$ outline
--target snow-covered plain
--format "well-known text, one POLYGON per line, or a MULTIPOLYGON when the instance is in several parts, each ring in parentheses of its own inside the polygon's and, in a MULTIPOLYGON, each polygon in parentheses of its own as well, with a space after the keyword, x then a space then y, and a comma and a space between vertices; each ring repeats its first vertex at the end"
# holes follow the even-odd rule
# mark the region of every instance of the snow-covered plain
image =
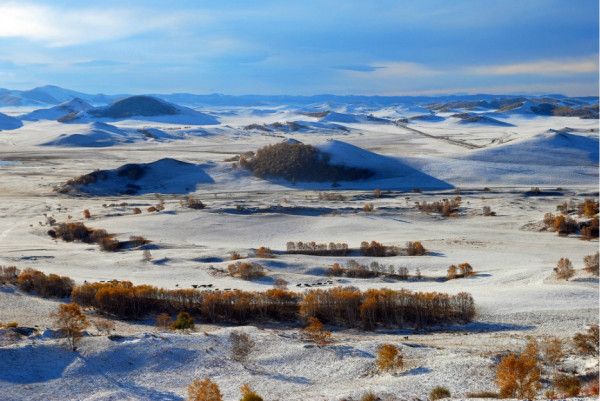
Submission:
MULTIPOLYGON (((368 257, 323 257, 281 254, 288 241, 346 242, 353 247, 370 240, 399 245, 419 239, 430 252, 426 257, 386 257, 383 263, 408 267, 412 275, 418 267, 424 277, 443 277, 450 264, 469 262, 479 274, 472 278, 447 281, 336 278, 334 285, 457 293, 465 290, 473 295, 479 312, 475 323, 427 332, 334 330, 334 344, 319 349, 300 340, 297 328, 273 326, 231 328, 201 324, 193 334, 160 333, 148 322, 117 322, 116 332, 125 336, 116 342, 91 330, 75 354, 48 336, 32 337, 0 347, 0 398, 4 400, 182 400, 193 377, 210 377, 220 384, 226 400, 239 399, 239 386, 247 381, 268 400, 338 400, 371 390, 389 399, 423 399, 435 385, 447 386, 455 398, 464 398, 466 393, 494 389, 494 366, 498 353, 520 350, 530 336, 556 336, 566 339, 598 320, 598 279, 582 271, 583 257, 597 251, 598 243, 536 230, 545 212, 554 212, 561 202, 598 196, 598 120, 514 114, 500 118, 506 125, 462 124, 449 113, 438 113, 439 118, 392 122, 399 117, 425 114, 419 109, 384 108, 368 112, 377 119, 344 108, 324 118, 289 107, 257 108, 214 108, 199 110, 218 119, 219 125, 202 126, 137 118, 108 122, 62 123, 53 120, 23 121, 23 127, 0 132, 0 265, 14 265, 72 277, 76 282, 118 279, 170 288, 187 288, 199 284, 212 284, 216 288, 270 289, 276 277, 287 279, 290 288, 323 282, 323 269, 336 262, 376 260, 368 257), (330 183, 294 183, 257 179, 225 159, 288 138, 311 144, 332 155, 332 162, 372 168, 377 174, 369 181, 330 183), (53 189, 69 179, 98 169, 113 170, 127 163, 150 163, 167 158, 197 164, 202 178, 184 182, 177 162, 153 164, 156 171, 142 180, 140 194, 117 196, 96 186, 89 196, 60 195, 53 189), (58 242, 47 236, 46 215, 61 221, 81 221, 84 208, 93 214, 86 225, 116 233, 121 240, 139 234, 152 240, 152 262, 142 262, 142 251, 102 252, 94 245, 58 242), (252 282, 214 274, 209 267, 226 268, 233 250, 263 264, 269 271, 267 278, 252 282), (406 358, 407 368, 396 375, 375 373, 373 365, 377 346, 387 341, 400 345, 406 358), (446 219, 417 211, 414 203, 453 197, 458 188, 463 200, 459 216, 446 219), (258 345, 247 365, 230 360, 228 335, 234 329, 249 332, 258 345), (554 279, 552 269, 562 256, 572 260, 578 274, 568 282, 554 279), (312 129, 264 131, 244 128, 249 125, 307 121, 312 129), (188 192, 208 205, 204 210, 183 209, 179 200, 188 192), (253 259, 253 249, 265 245, 276 251, 275 259, 253 259), (341 191, 346 201, 319 200, 318 191, 341 191), (152 214, 145 209, 160 202, 154 192, 160 192, 166 210, 152 214), (535 185, 552 192, 544 196, 528 196, 525 192, 535 185), (324 123, 342 125, 346 130, 320 129, 324 123), (88 147, 101 131, 102 147, 88 147), (489 206, 497 216, 482 216, 482 207, 489 206), (370 214, 361 209, 366 201, 376 206, 370 214), (374 188, 384 189, 384 197, 373 198, 374 188), (141 214, 133 215, 134 206, 143 209, 141 214)), ((43 329, 53 326, 49 315, 59 302, 27 295, 6 287, 0 291, 0 320, 43 329)), ((574 360, 580 371, 597 371, 597 361, 574 360)))

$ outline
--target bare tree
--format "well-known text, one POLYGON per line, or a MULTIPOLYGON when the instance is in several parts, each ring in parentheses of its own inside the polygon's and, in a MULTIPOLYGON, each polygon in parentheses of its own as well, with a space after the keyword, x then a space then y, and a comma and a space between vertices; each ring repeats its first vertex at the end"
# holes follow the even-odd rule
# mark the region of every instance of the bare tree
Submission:
POLYGON ((249 356, 255 347, 255 343, 247 333, 234 331, 230 334, 231 350, 231 358, 235 361, 242 363, 244 363, 248 361, 249 356))
POLYGON ((75 352, 77 348, 76 346, 83 335, 83 331, 90 325, 86 317, 83 313, 79 305, 75 303, 70 303, 68 304, 60 304, 58 310, 54 315, 55 321, 60 331, 64 334, 67 339, 69 347, 75 352))

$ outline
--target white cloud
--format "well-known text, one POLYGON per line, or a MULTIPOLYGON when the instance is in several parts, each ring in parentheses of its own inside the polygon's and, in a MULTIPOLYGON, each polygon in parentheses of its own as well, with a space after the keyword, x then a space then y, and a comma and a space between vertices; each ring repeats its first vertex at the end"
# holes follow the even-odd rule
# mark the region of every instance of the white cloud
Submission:
POLYGON ((419 76, 427 76, 436 75, 442 72, 428 66, 418 63, 398 61, 389 61, 387 62, 371 63, 369 68, 364 68, 361 70, 347 70, 348 74, 358 77, 365 77, 377 79, 382 79, 399 78, 419 76))
POLYGON ((467 69, 468 72, 481 75, 521 75, 525 74, 542 75, 562 75, 592 73, 597 73, 599 68, 598 61, 598 55, 595 56, 577 59, 553 60, 540 60, 522 63, 504 64, 472 67, 467 69))
POLYGON ((187 21, 201 22, 204 16, 197 13, 185 13, 153 14, 143 10, 88 8, 82 9, 66 8, 54 8, 36 4, 14 3, 0 4, 0 37, 16 37, 44 43, 54 47, 73 45, 90 42, 114 39, 133 35, 158 29, 176 26, 187 21))

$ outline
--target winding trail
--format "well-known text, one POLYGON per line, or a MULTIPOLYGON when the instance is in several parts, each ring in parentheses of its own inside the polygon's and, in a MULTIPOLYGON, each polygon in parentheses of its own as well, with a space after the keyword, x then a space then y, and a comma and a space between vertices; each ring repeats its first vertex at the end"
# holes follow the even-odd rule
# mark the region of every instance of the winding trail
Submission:
POLYGON ((426 133, 410 127, 402 123, 396 122, 394 124, 399 127, 403 128, 420 135, 434 139, 444 141, 451 144, 460 146, 469 149, 479 149, 484 147, 484 146, 472 144, 465 141, 459 140, 455 140, 445 136, 437 136, 426 133))

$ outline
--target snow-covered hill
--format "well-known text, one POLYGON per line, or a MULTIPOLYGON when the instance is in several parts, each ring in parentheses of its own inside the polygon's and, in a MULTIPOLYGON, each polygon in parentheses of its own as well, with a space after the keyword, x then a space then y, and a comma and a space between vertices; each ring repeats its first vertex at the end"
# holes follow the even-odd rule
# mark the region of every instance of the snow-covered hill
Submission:
POLYGON ((88 111, 94 107, 80 98, 76 98, 71 100, 70 100, 53 107, 45 109, 41 109, 35 110, 20 117, 21 119, 29 121, 46 120, 58 120, 78 113, 88 111))
POLYGON ((73 192, 91 195, 109 195, 163 193, 168 194, 187 193, 195 191, 198 184, 212 183, 213 179, 205 172, 205 166, 184 162, 170 158, 166 158, 148 163, 127 164, 112 170, 98 170, 89 174, 85 183, 78 184, 68 184, 63 187, 62 192, 73 192))
POLYGON ((20 119, 1 113, 0 114, 0 130, 13 130, 19 128, 23 125, 20 119))
POLYGON ((65 122, 106 121, 136 120, 181 124, 200 125, 212 125, 220 123, 215 117, 194 110, 186 107, 180 106, 149 96, 132 96, 115 102, 107 106, 98 107, 83 111, 64 120, 65 122))

